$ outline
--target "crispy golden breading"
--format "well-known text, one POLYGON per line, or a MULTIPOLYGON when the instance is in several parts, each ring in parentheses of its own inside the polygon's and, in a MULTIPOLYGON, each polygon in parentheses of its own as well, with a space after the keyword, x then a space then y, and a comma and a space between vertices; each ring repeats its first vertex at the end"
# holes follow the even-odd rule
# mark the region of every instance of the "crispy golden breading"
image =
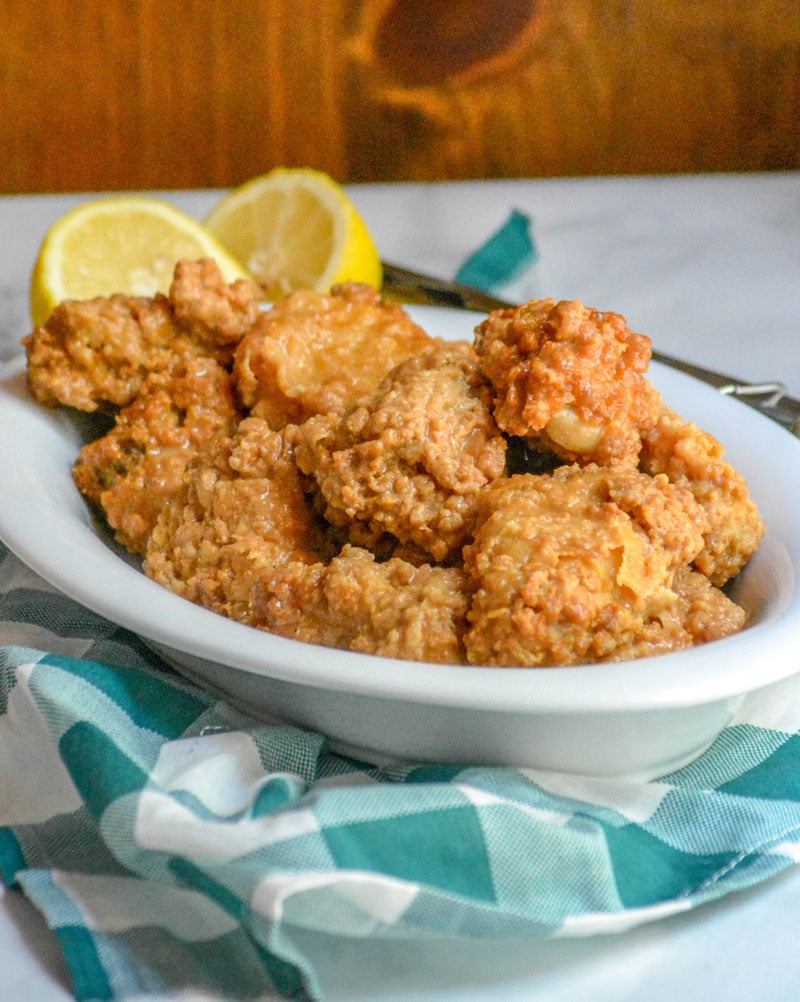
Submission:
POLYGON ((588 309, 578 301, 533 300, 515 309, 495 311, 476 329, 475 345, 486 373, 496 390, 495 417, 502 430, 514 435, 540 438, 544 445, 571 462, 609 464, 621 462, 635 463, 639 451, 641 429, 656 423, 659 396, 644 375, 650 362, 650 338, 631 332, 620 315, 588 309))
POLYGON ((334 288, 329 295, 308 291, 293 292, 264 313, 237 349, 234 368, 240 397, 255 416, 264 417, 275 430, 287 423, 301 423, 314 414, 341 413, 352 400, 374 390, 383 377, 399 363, 430 348, 436 342, 417 325, 400 305, 383 301, 377 291, 364 285, 348 284, 334 288))
POLYGON ((234 437, 218 443, 218 451, 212 460, 190 470, 181 496, 164 506, 149 540, 143 568, 147 576, 188 599, 246 624, 252 620, 252 587, 260 574, 290 560, 311 563, 332 556, 324 529, 318 521, 305 497, 303 480, 292 458, 292 426, 275 433, 260 419, 249 418, 242 421, 234 437))
POLYGON ((242 280, 226 283, 216 263, 209 259, 196 262, 181 261, 177 264, 169 294, 178 326, 195 342, 204 347, 221 361, 229 364, 232 360, 233 349, 249 331, 261 313, 262 292, 255 284, 242 280))
POLYGON ((297 462, 304 473, 313 476, 325 501, 325 514, 331 524, 361 530, 352 538, 361 542, 388 534, 403 544, 412 544, 440 562, 456 556, 470 532, 480 489, 504 473, 506 444, 489 411, 491 393, 472 348, 466 343, 444 344, 395 368, 372 394, 355 403, 341 418, 329 414, 312 418, 299 428, 296 450, 297 462))
POLYGON ((189 464, 198 461, 212 450, 218 437, 232 434, 241 416, 234 396, 232 376, 211 358, 196 355, 194 347, 181 337, 175 341, 170 355, 171 367, 168 371, 152 373, 144 380, 134 401, 120 411, 110 432, 84 446, 73 468, 74 481, 81 492, 102 509, 118 540, 131 551, 142 554, 162 507, 182 491, 184 472, 189 464))
POLYGON ((27 352, 29 385, 36 400, 51 407, 60 404, 91 412, 103 407, 123 407, 133 402, 149 373, 166 371, 173 365, 172 352, 176 338, 192 344, 197 355, 212 355, 222 364, 230 364, 233 348, 259 315, 257 287, 242 281, 226 287, 215 263, 208 261, 178 263, 169 296, 157 295, 151 298, 117 295, 84 301, 66 301, 57 306, 47 321, 22 340, 27 352))
POLYGON ((695 560, 695 566, 716 585, 721 587, 740 570, 756 550, 764 534, 764 524, 743 477, 724 457, 723 447, 714 437, 703 431, 693 422, 688 422, 662 403, 657 425, 643 434, 642 469, 651 474, 665 474, 670 481, 690 490, 705 512, 708 522, 703 549, 695 560))
POLYGON ((655 620, 660 623, 659 650, 681 649, 690 643, 688 629, 676 613, 680 598, 672 586, 677 568, 686 566, 703 547, 704 514, 689 492, 670 484, 665 477, 652 478, 630 467, 603 468, 594 465, 561 467, 551 475, 518 475, 496 482, 483 492, 474 542, 465 549, 465 568, 476 590, 468 616, 470 626, 465 639, 468 660, 474 664, 535 666, 566 665, 625 658, 655 620))
POLYGON ((666 407, 646 378, 650 340, 629 330, 621 316, 549 299, 494 313, 476 329, 474 345, 431 338, 404 311, 364 285, 343 285, 326 295, 302 290, 264 310, 257 287, 243 281, 227 285, 212 262, 179 263, 168 296, 139 299, 121 296, 63 304, 25 340, 30 388, 41 403, 115 413, 112 430, 83 448, 74 466, 75 484, 100 509, 121 543, 142 556, 146 575, 181 596, 239 622, 305 642, 389 657, 445 664, 540 667, 616 661, 667 653, 727 636, 743 627, 746 613, 719 589, 755 552, 765 529, 744 480, 725 460, 719 442, 666 407))
POLYGON ((402 659, 440 663, 463 663, 462 638, 466 624, 467 597, 464 591, 464 575, 460 569, 427 565, 417 566, 398 558, 378 563, 370 552, 360 547, 347 546, 329 563, 305 564, 297 561, 263 572, 255 588, 255 624, 274 633, 312 643, 402 659))
POLYGON ((741 630, 745 622, 745 612, 699 572, 680 565, 675 571, 671 586, 678 600, 645 621, 640 630, 629 642, 620 644, 615 651, 614 660, 625 660, 662 654, 695 646, 730 635, 741 630))
POLYGON ((49 406, 64 405, 91 413, 106 404, 123 408, 134 400, 148 374, 168 368, 171 363, 172 344, 177 335, 171 306, 165 295, 150 299, 116 295, 84 301, 64 301, 54 310, 45 325, 36 328, 24 341, 28 363, 28 381, 32 393, 39 402, 49 406))

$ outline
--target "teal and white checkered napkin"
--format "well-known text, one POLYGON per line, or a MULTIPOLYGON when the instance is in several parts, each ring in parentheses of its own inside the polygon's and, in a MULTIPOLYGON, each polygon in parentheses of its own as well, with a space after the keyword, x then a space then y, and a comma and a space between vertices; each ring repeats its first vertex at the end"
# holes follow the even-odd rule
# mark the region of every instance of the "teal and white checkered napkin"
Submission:
MULTIPOLYGON (((77 999, 185 999, 189 991, 229 1002, 270 997, 323 999, 324 991, 303 934, 317 932, 341 940, 391 939, 408 943, 461 939, 536 938, 613 932, 689 909, 764 880, 800 859, 800 681, 791 681, 752 700, 698 762, 656 783, 623 783, 509 769, 413 765, 387 773, 333 753, 320 735, 248 719, 168 670, 139 639, 53 591, 0 545, 0 876, 34 902, 58 937, 77 999)), ((526 239, 517 219, 511 234, 525 252, 526 239)))
POLYGON ((0 635, 6 643, 0 656, 0 875, 23 890, 58 936, 77 999, 176 998, 188 988, 231 1002, 277 994, 292 998, 324 998, 312 959, 299 946, 303 929, 349 938, 424 939, 538 937, 614 932, 692 908, 780 872, 800 859, 800 685, 795 682, 751 702, 699 761, 657 783, 621 783, 499 768, 415 766, 388 774, 332 753, 322 736, 286 726, 266 726, 243 716, 167 670, 137 639, 49 588, 1 548, 0 635))

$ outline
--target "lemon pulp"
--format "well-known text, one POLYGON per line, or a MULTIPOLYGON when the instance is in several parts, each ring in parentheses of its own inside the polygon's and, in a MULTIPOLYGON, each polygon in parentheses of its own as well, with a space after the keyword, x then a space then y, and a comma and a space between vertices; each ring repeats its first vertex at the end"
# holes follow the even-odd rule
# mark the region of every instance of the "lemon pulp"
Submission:
POLYGON ((332 285, 346 281, 358 281, 380 288, 382 277, 380 257, 368 227, 344 189, 327 174, 310 168, 277 168, 237 187, 221 200, 205 220, 205 226, 246 268, 270 298, 276 299, 295 289, 309 288, 322 292, 328 291, 332 285))

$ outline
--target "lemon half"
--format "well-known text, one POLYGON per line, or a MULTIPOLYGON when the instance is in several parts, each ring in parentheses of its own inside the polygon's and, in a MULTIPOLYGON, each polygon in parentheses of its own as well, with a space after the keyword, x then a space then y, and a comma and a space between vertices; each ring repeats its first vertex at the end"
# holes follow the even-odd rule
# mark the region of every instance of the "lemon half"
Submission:
POLYGON ((176 263, 182 259, 214 258, 227 282, 249 277, 245 268, 205 227, 170 204, 150 196, 109 196, 82 203, 55 222, 46 235, 35 263, 30 286, 30 308, 34 325, 43 324, 54 308, 65 299, 86 299, 120 293, 145 297, 168 291, 176 263))
POLYGON ((326 293, 332 285, 346 281, 362 282, 380 288, 382 277, 380 257, 368 228, 344 189, 327 174, 310 168, 277 168, 237 187, 221 200, 204 221, 207 228, 247 269, 271 299, 276 299, 296 289, 307 288, 326 293))

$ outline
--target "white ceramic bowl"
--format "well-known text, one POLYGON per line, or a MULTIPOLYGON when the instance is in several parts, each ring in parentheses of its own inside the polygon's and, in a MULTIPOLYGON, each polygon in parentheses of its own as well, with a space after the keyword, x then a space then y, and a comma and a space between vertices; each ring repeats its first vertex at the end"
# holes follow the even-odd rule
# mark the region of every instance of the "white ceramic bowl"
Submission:
MULTIPOLYGON (((197 607, 151 582, 100 533, 71 479, 71 467, 82 441, 80 424, 66 412, 48 412, 29 399, 21 360, 5 369, 0 387, 0 453, 6 484, 0 500, 0 534, 10 548, 39 575, 94 611, 140 634, 180 671, 256 716, 287 721, 326 733, 334 747, 372 762, 403 760, 509 765, 642 780, 669 772, 698 756, 723 728, 748 694, 800 671, 800 588, 800 522, 795 515, 800 494, 800 442, 753 410, 684 375, 654 364, 651 378, 675 409, 724 441, 729 458, 746 477, 769 528, 761 549, 735 584, 735 598, 749 611, 750 625, 740 634, 688 651, 617 664, 543 669, 486 668, 419 664, 323 648, 266 634, 197 607)), ((410 311, 432 334, 471 339, 475 315, 421 306, 410 311)))

